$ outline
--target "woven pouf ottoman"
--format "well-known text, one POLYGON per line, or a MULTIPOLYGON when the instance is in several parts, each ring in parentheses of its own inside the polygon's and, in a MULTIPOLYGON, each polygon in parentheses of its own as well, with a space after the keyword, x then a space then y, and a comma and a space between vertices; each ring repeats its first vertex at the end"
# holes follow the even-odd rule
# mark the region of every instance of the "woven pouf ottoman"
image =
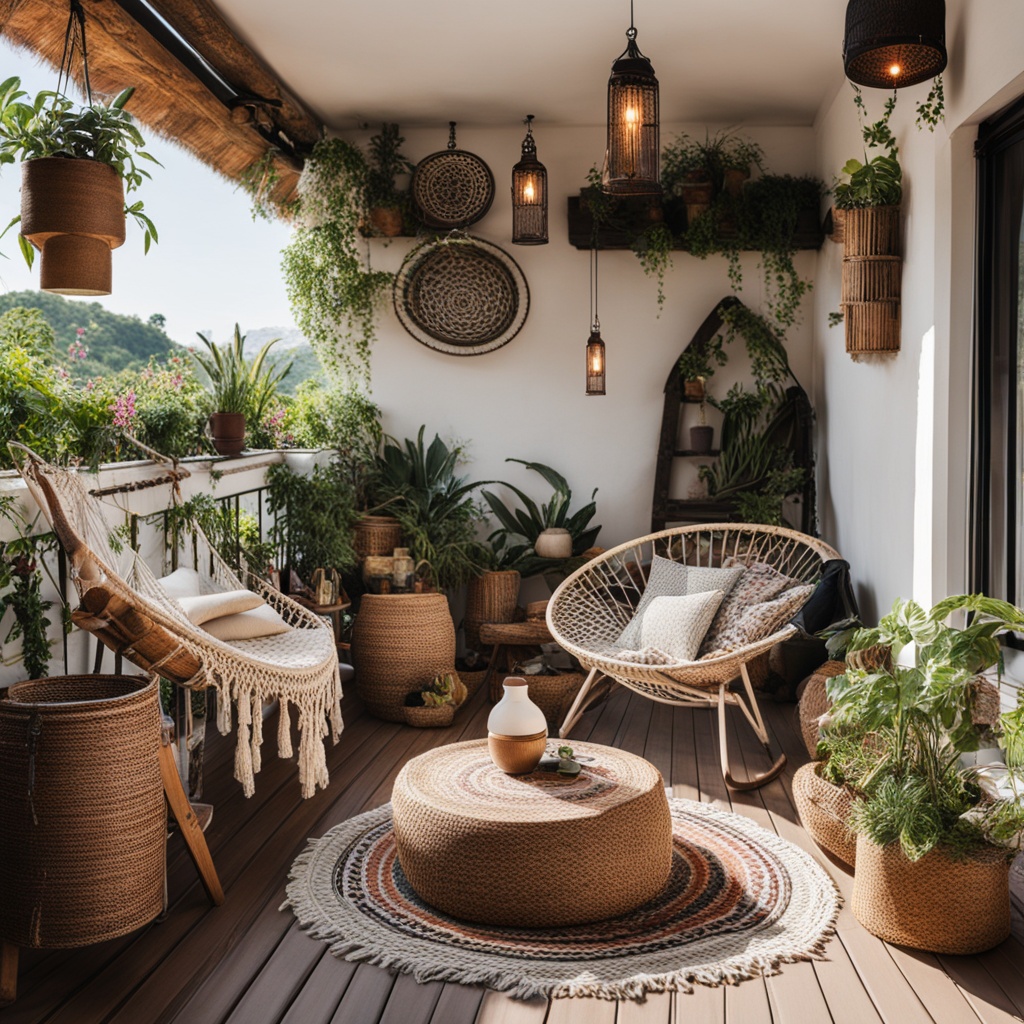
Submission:
MULTIPOLYGON (((656 896, 668 880, 672 859, 671 817, 662 778, 655 766, 626 751, 590 743, 572 743, 583 770, 570 780, 548 770, 510 777, 491 762, 485 739, 439 747, 407 762, 395 781, 392 800, 394 829, 399 861, 409 884, 423 900, 452 917, 484 924, 521 927, 553 927, 580 924, 624 914, 656 896)), ((553 755, 558 741, 548 744, 553 755)))

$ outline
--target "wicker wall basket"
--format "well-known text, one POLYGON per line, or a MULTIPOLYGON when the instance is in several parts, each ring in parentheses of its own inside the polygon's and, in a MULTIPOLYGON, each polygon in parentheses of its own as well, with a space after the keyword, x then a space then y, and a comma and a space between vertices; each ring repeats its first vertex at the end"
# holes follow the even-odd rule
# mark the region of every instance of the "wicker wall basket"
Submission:
POLYGON ((355 675, 354 683, 357 694, 371 714, 389 721, 406 722, 404 700, 409 693, 426 689, 436 676, 453 670, 456 651, 455 631, 446 596, 440 594, 364 594, 353 630, 352 652, 355 675))
POLYGON ((157 684, 141 677, 99 676, 58 677, 14 684, 0 708, 0 938, 21 947, 72 948, 125 935, 152 920, 163 911, 167 823, 159 763, 160 731, 157 684))
POLYGON ((392 556, 395 548, 401 545, 402 536, 399 520, 389 516, 364 515, 356 523, 353 529, 353 546, 356 554, 360 559, 370 556, 392 556))
POLYGON ((811 762, 800 767, 793 777, 793 795, 803 827, 818 845, 842 862, 852 867, 856 861, 857 837, 848 825, 852 804, 852 796, 848 790, 831 784, 819 775, 820 762, 811 762))
POLYGON ((843 257, 841 303, 844 316, 847 353, 855 354, 892 352, 900 350, 901 249, 900 234, 900 206, 884 206, 844 211, 843 257))
POLYGON ((470 580, 467 591, 464 631, 466 647, 470 650, 479 651, 482 647, 480 639, 480 626, 485 623, 511 623, 514 618, 518 600, 521 578, 516 570, 487 572, 470 580))
POLYGON ((881 847, 858 836, 852 910, 858 921, 874 935, 891 942, 930 952, 961 955, 981 953, 1003 942, 1010 934, 1009 862, 1004 848, 987 847, 978 856, 956 862, 938 848, 915 862, 908 861, 897 844, 881 847))

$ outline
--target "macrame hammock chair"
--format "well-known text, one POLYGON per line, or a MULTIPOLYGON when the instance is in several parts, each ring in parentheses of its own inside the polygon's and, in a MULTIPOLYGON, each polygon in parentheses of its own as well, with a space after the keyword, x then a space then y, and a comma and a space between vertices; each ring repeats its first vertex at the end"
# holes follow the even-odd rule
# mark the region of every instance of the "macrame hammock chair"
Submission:
POLYGON ((765 772, 745 781, 733 778, 728 761, 726 707, 738 705, 771 758, 769 736, 761 715, 748 665, 800 631, 789 623, 767 636, 732 650, 716 653, 697 661, 663 665, 641 664, 620 659, 618 638, 635 613, 647 583, 647 576, 655 554, 689 566, 721 566, 729 558, 742 565, 764 563, 801 584, 818 583, 824 562, 840 557, 836 551, 820 540, 787 528, 745 524, 682 526, 645 536, 608 550, 573 573, 557 588, 548 605, 547 624, 555 642, 574 655, 589 673, 559 732, 565 738, 585 711, 603 691, 595 685, 607 678, 662 704, 717 707, 721 769, 727 786, 740 791, 758 787, 776 777, 787 763, 784 752, 765 772), (746 699, 730 685, 741 679, 746 699))
POLYGON ((177 601, 168 596, 139 552, 119 543, 104 507, 123 517, 127 509, 100 500, 111 494, 170 484, 175 503, 180 500, 179 482, 190 475, 186 468, 129 439, 168 470, 164 475, 121 487, 96 490, 96 479, 81 471, 51 465, 22 444, 8 444, 24 481, 69 558, 69 572, 81 604, 72 614, 72 623, 96 636, 107 647, 141 669, 191 689, 214 688, 217 698, 217 725, 222 734, 231 731, 234 706, 237 734, 234 774, 248 798, 254 791, 254 775, 260 771, 264 701, 279 700, 278 756, 292 757, 290 707, 296 708, 299 737, 298 772, 303 798, 328 785, 325 741, 329 731, 337 743, 342 729, 340 673, 332 626, 243 567, 237 572, 226 563, 197 524, 182 532, 167 557, 171 569, 186 564, 200 572, 202 594, 251 589, 284 619, 290 631, 256 639, 223 642, 191 622, 177 601))

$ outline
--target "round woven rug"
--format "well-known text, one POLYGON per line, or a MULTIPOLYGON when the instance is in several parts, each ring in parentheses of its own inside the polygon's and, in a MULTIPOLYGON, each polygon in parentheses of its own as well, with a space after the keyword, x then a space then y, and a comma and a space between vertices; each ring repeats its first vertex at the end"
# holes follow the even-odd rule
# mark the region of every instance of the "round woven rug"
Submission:
MULTIPOLYGON (((519 998, 569 996, 641 999, 647 991, 690 991, 694 983, 717 985, 776 971, 781 963, 820 958, 833 929, 840 899, 832 880, 808 854, 744 817, 688 800, 671 799, 674 843, 673 871, 663 893, 632 913, 594 924, 563 929, 515 929, 474 925, 445 916, 421 901, 407 884, 396 855, 390 804, 339 824, 308 846, 292 865, 285 904, 314 937, 329 942, 334 955, 412 974, 419 983, 438 980, 489 986, 519 998)), ((459 885, 459 865, 452 864, 452 885, 459 885)))

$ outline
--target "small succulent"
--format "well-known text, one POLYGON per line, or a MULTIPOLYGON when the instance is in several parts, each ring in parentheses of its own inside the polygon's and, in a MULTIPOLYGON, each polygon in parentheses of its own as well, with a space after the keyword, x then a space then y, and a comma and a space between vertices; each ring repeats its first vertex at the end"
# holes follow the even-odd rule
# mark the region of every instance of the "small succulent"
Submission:
POLYGON ((465 700, 467 693, 464 685, 455 673, 444 673, 435 677, 430 687, 420 693, 425 707, 439 707, 450 703, 457 706, 465 700))
POLYGON ((570 778, 578 775, 581 770, 581 765, 577 761, 573 759, 573 748, 567 745, 563 745, 558 748, 558 754, 559 760, 557 770, 559 774, 570 778))

